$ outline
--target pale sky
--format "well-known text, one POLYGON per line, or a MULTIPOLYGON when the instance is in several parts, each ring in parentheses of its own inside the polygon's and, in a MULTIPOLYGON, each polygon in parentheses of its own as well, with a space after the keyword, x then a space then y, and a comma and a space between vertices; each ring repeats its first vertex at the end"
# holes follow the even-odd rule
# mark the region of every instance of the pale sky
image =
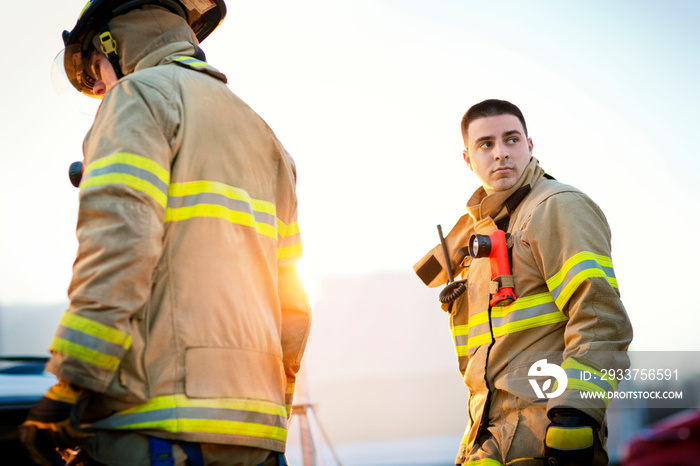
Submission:
MULTIPOLYGON (((438 242, 436 224, 450 230, 478 183, 463 161, 459 121, 469 106, 489 97, 510 100, 524 112, 536 156, 551 175, 586 192, 604 209, 613 232, 613 260, 624 302, 635 328, 634 350, 699 350, 700 305, 693 294, 700 257, 697 243, 700 207, 700 184, 695 180, 700 164, 696 147, 700 102, 697 79, 700 74, 700 3, 692 1, 561 1, 368 0, 228 1, 228 18, 202 45, 210 63, 228 75, 230 87, 268 122, 297 163, 300 224, 308 260, 318 278, 343 275, 368 275, 388 271, 412 273, 412 265, 438 242)), ((5 4, 0 34, 6 46, 0 90, 0 131, 5 152, 0 161, 0 305, 64 302, 76 249, 75 231, 78 191, 68 182, 67 165, 82 158, 81 142, 92 121, 75 91, 57 96, 50 82, 51 63, 62 47, 61 31, 72 28, 86 0, 38 1, 5 4)))

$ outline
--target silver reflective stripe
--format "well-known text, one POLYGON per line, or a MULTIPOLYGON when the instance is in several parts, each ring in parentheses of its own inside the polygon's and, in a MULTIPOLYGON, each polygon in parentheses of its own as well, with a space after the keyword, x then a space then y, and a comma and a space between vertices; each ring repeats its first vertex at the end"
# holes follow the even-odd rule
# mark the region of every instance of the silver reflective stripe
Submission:
POLYGON ((233 199, 221 194, 205 192, 191 195, 179 196, 171 196, 168 200, 168 208, 173 209, 203 205, 215 205, 224 207, 230 210, 246 213, 252 215, 257 223, 263 223, 275 228, 277 227, 277 217, 268 213, 254 210, 251 204, 243 200, 233 199))
POLYGON ((569 269, 564 276, 561 284, 550 291, 556 302, 558 300, 566 286, 571 283, 574 278, 581 273, 586 273, 587 275, 596 276, 596 275, 590 273, 591 270, 601 270, 606 277, 616 279, 613 267, 606 267, 602 265, 597 261, 593 259, 589 259, 578 263, 569 269))
POLYGON ((287 407, 269 402, 232 398, 213 399, 189 398, 184 395, 173 395, 153 398, 142 405, 120 412, 91 424, 92 428, 134 430, 152 429, 178 433, 213 434, 265 438, 285 442, 287 434, 287 407))
POLYGON ((149 411, 121 414, 117 414, 93 424, 94 427, 119 429, 145 425, 164 425, 163 421, 189 419, 202 419, 259 424, 278 427, 283 427, 282 418, 279 416, 248 411, 198 407, 174 407, 149 411))
POLYGON ((168 192, 168 184, 164 182, 155 174, 147 170, 131 165, 120 163, 116 163, 107 166, 91 170, 85 174, 85 180, 95 177, 107 174, 119 173, 131 175, 148 182, 154 186, 165 195, 167 196, 168 192))
POLYGON ((465 342, 463 338, 458 341, 459 336, 454 336, 457 346, 468 344, 468 353, 472 354, 479 346, 492 342, 491 331, 494 338, 532 328, 569 320, 556 306, 550 293, 542 293, 536 295, 521 297, 511 304, 506 306, 494 306, 491 311, 491 327, 488 321, 482 322, 487 314, 483 312, 469 318, 480 322, 468 328, 469 341, 465 342))
POLYGON ((120 360, 122 356, 127 352, 123 345, 111 342, 89 334, 60 325, 56 332, 55 337, 65 340, 89 349, 103 355, 111 356, 120 360))

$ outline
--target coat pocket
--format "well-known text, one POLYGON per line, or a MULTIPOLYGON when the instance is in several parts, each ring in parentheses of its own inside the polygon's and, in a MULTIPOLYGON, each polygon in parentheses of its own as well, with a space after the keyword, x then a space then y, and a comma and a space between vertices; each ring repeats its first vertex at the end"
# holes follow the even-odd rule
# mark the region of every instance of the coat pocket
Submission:
POLYGON ((286 379, 281 358, 274 355, 236 348, 208 347, 191 347, 186 349, 185 358, 185 393, 192 398, 242 398, 268 401, 280 405, 285 405, 284 397, 286 385, 286 379))

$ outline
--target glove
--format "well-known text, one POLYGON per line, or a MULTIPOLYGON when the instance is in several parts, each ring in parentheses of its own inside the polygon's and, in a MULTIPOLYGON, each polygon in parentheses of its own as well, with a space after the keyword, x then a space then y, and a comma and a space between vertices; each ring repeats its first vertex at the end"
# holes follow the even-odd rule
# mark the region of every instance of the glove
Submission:
POLYGON ((545 438, 545 464, 553 466, 591 466, 594 456, 594 440, 598 427, 594 420, 582 412, 574 409, 554 409, 547 414, 551 422, 547 428, 545 438))
POLYGON ((76 447, 93 434, 82 432, 74 426, 71 417, 74 407, 83 390, 65 381, 59 379, 58 383, 50 388, 46 393, 29 412, 26 420, 19 428, 20 439, 34 461, 39 464, 49 466, 55 464, 56 451, 65 451, 76 447))

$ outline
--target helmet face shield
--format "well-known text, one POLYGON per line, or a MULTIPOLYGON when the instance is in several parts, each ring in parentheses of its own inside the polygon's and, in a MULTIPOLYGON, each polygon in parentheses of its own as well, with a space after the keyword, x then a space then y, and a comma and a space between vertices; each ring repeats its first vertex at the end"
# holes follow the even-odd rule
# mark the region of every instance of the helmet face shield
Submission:
POLYGON ((92 91, 95 80, 91 74, 90 61, 90 56, 91 50, 85 50, 78 44, 74 44, 67 46, 64 50, 64 67, 66 74, 72 85, 82 93, 94 98, 92 91))
POLYGON ((64 63, 66 50, 62 49, 54 60, 51 69, 51 84, 54 92, 58 98, 60 98, 63 104, 82 115, 93 117, 96 115, 100 100, 99 102, 92 94, 84 93, 75 93, 75 87, 66 74, 64 63))
POLYGON ((53 90, 58 96, 66 93, 69 91, 74 91, 74 87, 67 76, 64 63, 65 49, 62 49, 53 60, 51 71, 51 82, 53 90))

